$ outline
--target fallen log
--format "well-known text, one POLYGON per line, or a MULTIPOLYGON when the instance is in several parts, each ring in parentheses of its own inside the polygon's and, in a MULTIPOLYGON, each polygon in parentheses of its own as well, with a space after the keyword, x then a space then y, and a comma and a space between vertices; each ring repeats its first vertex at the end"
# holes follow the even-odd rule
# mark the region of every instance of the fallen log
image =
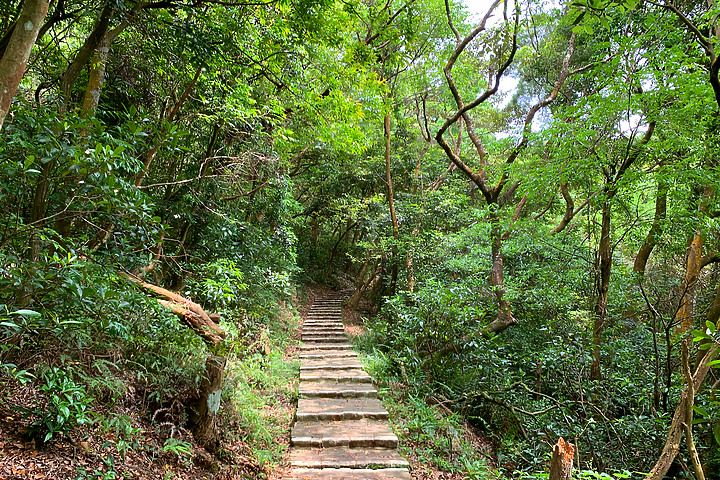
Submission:
POLYGON ((123 275, 128 279, 141 287, 165 298, 167 300, 158 300, 162 305, 169 309, 180 318, 195 332, 203 338, 203 340, 215 347, 222 343, 227 334, 204 310, 200 305, 176 293, 158 286, 145 282, 138 278, 130 275, 123 275))
MULTIPOLYGON (((158 302, 180 318, 185 324, 202 337, 204 341, 216 346, 223 342, 225 334, 222 336, 214 331, 214 329, 207 328, 208 326, 198 314, 191 310, 185 305, 164 300, 158 300, 158 302)), ((222 331, 223 334, 226 332, 222 331)))

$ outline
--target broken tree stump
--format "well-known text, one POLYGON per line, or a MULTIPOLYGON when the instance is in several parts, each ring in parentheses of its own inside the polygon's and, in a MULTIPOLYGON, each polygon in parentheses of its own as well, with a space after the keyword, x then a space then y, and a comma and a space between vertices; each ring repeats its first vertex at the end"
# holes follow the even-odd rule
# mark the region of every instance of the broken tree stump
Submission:
POLYGON ((219 445, 218 433, 216 427, 216 417, 220 404, 226 359, 220 356, 210 355, 206 362, 206 374, 200 386, 200 395, 190 414, 190 425, 193 436, 199 445, 212 453, 216 453, 219 445))
POLYGON ((571 443, 567 442, 561 437, 553 448, 553 452, 549 476, 549 480, 571 480, 574 455, 574 447, 571 443))

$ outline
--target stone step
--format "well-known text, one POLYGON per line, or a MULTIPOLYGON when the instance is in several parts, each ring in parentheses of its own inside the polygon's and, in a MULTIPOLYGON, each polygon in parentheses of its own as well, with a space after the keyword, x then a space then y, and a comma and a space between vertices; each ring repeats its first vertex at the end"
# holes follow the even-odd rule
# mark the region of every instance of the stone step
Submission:
POLYGON ((377 391, 371 383, 349 383, 322 381, 305 381, 300 383, 299 388, 299 397, 310 398, 377 398, 377 391))
POLYGON ((327 381, 333 381, 339 383, 371 383, 372 379, 365 371, 360 368, 354 369, 350 368, 338 369, 340 370, 330 369, 302 370, 300 372, 300 382, 327 381))
POLYGON ((313 447, 317 448, 338 447, 361 448, 398 448, 398 438, 392 431, 387 421, 363 420, 352 420, 321 422, 299 422, 293 427, 291 437, 291 445, 295 447, 313 447))
POLYGON ((320 421, 332 421, 365 419, 386 420, 390 417, 388 413, 378 398, 354 398, 350 399, 340 398, 301 398, 298 402, 296 417, 297 422, 320 421))
POLYGON ((351 345, 347 343, 347 337, 344 342, 334 343, 314 343, 310 342, 300 346, 300 351, 328 350, 347 350, 351 349, 351 345))
POLYGON ((339 322, 325 322, 321 323, 307 323, 303 325, 303 331, 308 329, 327 328, 340 328, 344 329, 344 324, 339 322))
POLYGON ((355 358, 331 358, 329 359, 307 359, 302 362, 300 368, 301 371, 306 370, 335 369, 362 369, 363 366, 360 361, 355 358))
POLYGON ((413 480, 407 468, 391 468, 375 470, 371 469, 328 468, 326 469, 311 469, 297 468, 292 470, 288 477, 283 477, 287 480, 413 480))
POLYGON ((319 325, 317 326, 313 325, 310 326, 305 326, 303 329, 303 334, 314 333, 342 333, 346 332, 343 325, 319 325))
POLYGON ((312 323, 321 323, 325 322, 334 323, 342 323, 343 319, 340 315, 334 316, 317 316, 309 315, 305 317, 305 324, 312 323))
POLYGON ((306 351, 298 356, 300 359, 305 360, 317 359, 318 360, 322 359, 337 358, 357 358, 357 354, 353 351, 348 349, 345 350, 340 349, 336 350, 314 350, 306 351))
POLYGON ((340 334, 316 334, 312 333, 308 334, 303 333, 301 338, 303 342, 312 341, 326 343, 338 342, 348 339, 344 333, 340 334))
POLYGON ((335 469, 339 468, 362 469, 395 468, 409 467, 408 461, 398 454, 397 450, 387 449, 354 449, 334 447, 320 449, 314 448, 297 448, 290 451, 290 466, 298 468, 330 468, 335 469))

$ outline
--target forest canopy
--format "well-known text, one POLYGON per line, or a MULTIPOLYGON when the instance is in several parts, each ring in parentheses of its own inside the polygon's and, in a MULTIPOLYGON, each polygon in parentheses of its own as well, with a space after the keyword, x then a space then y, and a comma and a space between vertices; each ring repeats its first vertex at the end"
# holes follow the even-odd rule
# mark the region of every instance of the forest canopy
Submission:
POLYGON ((432 468, 471 478, 534 478, 547 468, 550 446, 561 436, 576 445, 575 467, 587 478, 717 478, 720 474, 720 379, 717 356, 720 339, 720 59, 720 6, 713 0, 493 0, 478 13, 451 0, 167 0, 9 0, 0 4, 0 380, 3 389, 1 435, 32 439, 38 449, 109 435, 112 453, 93 453, 106 471, 134 476, 141 432, 157 433, 161 455, 173 455, 174 468, 265 475, 282 462, 284 417, 273 421, 261 412, 281 411, 297 399, 290 387, 295 366, 289 358, 301 311, 321 285, 342 293, 360 329, 356 340, 378 382, 389 387, 388 400, 407 416, 402 435, 432 468), (202 408, 217 391, 223 394, 219 413, 202 408), (462 430, 483 441, 457 443, 462 430))

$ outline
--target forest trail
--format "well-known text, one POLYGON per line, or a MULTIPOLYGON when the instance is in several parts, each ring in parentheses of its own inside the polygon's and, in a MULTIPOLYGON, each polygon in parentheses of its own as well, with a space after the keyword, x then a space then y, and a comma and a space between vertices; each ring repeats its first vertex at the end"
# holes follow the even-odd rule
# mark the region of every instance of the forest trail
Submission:
POLYGON ((302 338, 299 398, 296 419, 291 435, 290 463, 292 470, 285 480, 333 480, 337 479, 364 480, 410 480, 408 461, 398 453, 398 439, 389 426, 387 410, 381 404, 371 378, 363 369, 360 362, 348 343, 343 324, 340 297, 329 297, 314 303, 303 326, 302 338))

